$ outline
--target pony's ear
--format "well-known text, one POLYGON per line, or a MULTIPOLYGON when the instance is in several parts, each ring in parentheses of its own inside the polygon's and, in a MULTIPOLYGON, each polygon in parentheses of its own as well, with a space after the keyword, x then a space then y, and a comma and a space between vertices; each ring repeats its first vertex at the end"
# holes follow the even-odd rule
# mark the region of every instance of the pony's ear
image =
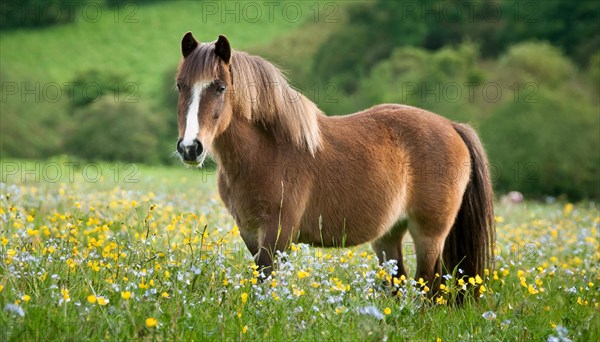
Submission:
POLYGON ((215 44, 215 52, 225 63, 229 63, 231 55, 231 49, 230 44, 228 40, 225 36, 219 34, 219 38, 215 44))
POLYGON ((183 37, 181 44, 182 54, 184 58, 188 56, 191 52, 195 50, 199 43, 198 42, 193 36, 191 32, 187 32, 183 37))

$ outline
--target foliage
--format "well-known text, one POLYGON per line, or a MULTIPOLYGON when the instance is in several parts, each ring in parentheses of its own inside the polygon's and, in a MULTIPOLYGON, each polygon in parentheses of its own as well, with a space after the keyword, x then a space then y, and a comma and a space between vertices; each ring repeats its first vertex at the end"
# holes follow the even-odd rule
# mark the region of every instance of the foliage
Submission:
POLYGON ((559 50, 546 43, 525 42, 514 46, 494 64, 479 62, 477 47, 471 44, 462 44, 456 48, 444 48, 434 52, 412 47, 397 48, 390 58, 376 65, 368 77, 361 80, 359 95, 369 105, 380 103, 402 103, 427 109, 457 121, 465 121, 481 127, 481 135, 488 151, 495 175, 496 190, 508 192, 516 189, 529 195, 540 196, 548 194, 559 195, 563 194, 575 199, 586 198, 600 198, 600 140, 597 129, 600 125, 598 114, 599 101, 594 87, 559 50))
POLYGON ((482 82, 483 74, 477 64, 478 58, 478 48, 471 44, 464 44, 457 48, 445 48, 433 53, 420 48, 408 47, 396 49, 390 58, 376 65, 368 77, 362 80, 360 86, 360 94, 367 99, 370 106, 379 103, 399 103, 416 106, 436 112, 458 121, 466 121, 475 119, 479 117, 470 95, 471 89, 482 82))
POLYGON ((520 102, 509 102, 496 110, 490 118, 482 124, 482 133, 486 140, 486 144, 496 175, 497 189, 518 189, 525 193, 540 196, 547 194, 564 194, 571 198, 600 198, 598 177, 600 173, 599 136, 591 127, 599 127, 600 123, 597 112, 597 107, 586 102, 576 94, 571 98, 558 100, 561 92, 541 89, 536 103, 520 102), (529 127, 538 127, 534 131, 529 127))
POLYGON ((28 77, 19 80, 13 76, 0 71, 0 82, 3 88, 0 115, 0 155, 4 157, 17 155, 26 158, 33 158, 48 157, 61 152, 64 145, 64 134, 69 125, 65 102, 65 98, 56 93, 54 83, 45 88, 37 82, 28 77))
POLYGON ((127 81, 128 77, 123 74, 110 70, 105 70, 92 69, 79 73, 71 83, 73 86, 68 88, 70 104, 74 107, 79 107, 88 105, 92 103, 103 96, 111 97, 118 101, 136 101, 139 92, 138 85, 132 82, 127 81))
POLYGON ((494 110, 488 119, 482 122, 482 131, 490 157, 498 172, 497 177, 498 187, 506 190, 515 189, 532 194, 565 194, 572 198, 600 198, 600 137, 597 130, 600 125, 598 113, 599 101, 593 87, 581 87, 586 79, 577 73, 573 65, 555 48, 543 43, 524 43, 513 46, 501 60, 498 74, 517 75, 511 79, 515 84, 528 85, 518 89, 517 96, 494 110))
POLYGON ((580 65, 587 65, 590 57, 600 49, 600 23, 600 4, 594 1, 542 0, 524 2, 509 0, 494 0, 458 2, 445 0, 391 1, 380 0, 374 3, 359 3, 349 9, 349 18, 346 25, 324 43, 315 57, 315 72, 322 80, 338 82, 347 93, 354 93, 361 78, 378 62, 388 57, 398 46, 415 46, 434 50, 472 40, 481 46, 481 52, 484 57, 495 57, 505 52, 512 44, 533 39, 545 40, 561 48, 580 65))
POLYGON ((559 87, 573 77, 576 73, 576 69, 572 62, 563 55, 560 50, 546 42, 524 42, 512 46, 500 60, 500 63, 511 75, 515 75, 516 80, 532 79, 540 83, 553 88, 559 87))
MULTIPOLYGON (((557 338, 591 341, 600 339, 600 325, 596 318, 599 307, 600 247, 597 237, 600 219, 597 206, 592 203, 542 205, 530 202, 520 206, 497 206, 496 268, 476 277, 451 281, 431 299, 425 296, 435 291, 416 279, 391 280, 392 262, 379 266, 369 246, 337 249, 318 249, 296 244, 280 258, 277 274, 262 283, 240 236, 240 232, 218 200, 214 173, 194 169, 138 167, 134 164, 79 163, 74 169, 62 166, 61 177, 45 170, 60 168, 62 164, 2 160, 1 169, 39 170, 23 179, 22 172, 2 176, 0 214, 3 229, 0 235, 0 330, 7 341, 37 339, 43 331, 44 339, 175 340, 340 340, 470 340, 552 340, 557 338), (463 307, 448 306, 448 301, 463 287, 468 294, 463 307), (472 293, 476 287, 483 293, 475 302, 472 293), (392 287, 398 289, 398 296, 391 295, 392 287)), ((414 247, 408 240, 402 248, 411 274, 415 271, 414 247)), ((461 278, 458 270, 452 277, 461 278)))
POLYGON ((54 0, 50 2, 45 0, 13 0, 9 1, 3 1, 0 7, 0 30, 30 27, 40 27, 61 24, 72 23, 77 17, 74 13, 81 5, 85 1, 81 0, 54 0))
MULTIPOLYGON (((271 23, 266 15, 258 22, 243 20, 223 22, 220 14, 202 16, 204 2, 158 2, 139 6, 128 1, 126 5, 103 9, 97 20, 76 20, 71 24, 26 30, 3 32, 0 44, 2 59, 0 69, 3 97, 0 103, 0 151, 3 157, 16 156, 30 158, 42 158, 65 153, 69 148, 66 140, 79 123, 73 120, 73 110, 84 113, 86 105, 92 105, 101 97, 108 97, 119 103, 136 100, 144 107, 144 117, 158 118, 160 124, 159 135, 151 139, 158 139, 154 149, 147 149, 143 152, 150 157, 144 160, 165 163, 176 161, 171 155, 176 137, 176 107, 164 98, 178 94, 173 91, 174 69, 180 58, 179 41, 186 30, 193 30, 201 41, 214 40, 220 33, 226 33, 236 47, 242 49, 269 42, 298 26, 301 22, 286 21, 279 12, 271 23), (62 93, 55 101, 37 91, 37 95, 25 95, 26 89, 37 89, 47 89, 58 89, 62 93), (17 85, 17 94, 5 95, 5 86, 17 85), (163 87, 163 82, 169 82, 168 87, 163 87)), ((97 130, 111 129, 110 122, 97 121, 97 130)), ((303 5, 304 19, 311 17, 310 2, 303 5)), ((127 156, 131 151, 100 155, 127 156)), ((107 107, 113 109, 122 107, 115 104, 107 107)), ((3 2, 0 8, 13 4, 3 2)), ((74 13, 81 18, 81 10, 74 13)), ((80 144, 88 141, 82 138, 80 144)))
POLYGON ((73 131, 69 136, 65 148, 74 155, 89 160, 119 160, 124 161, 154 163, 158 161, 156 151, 159 146, 159 138, 163 135, 161 131, 163 127, 158 116, 153 115, 143 104, 139 103, 116 102, 112 97, 103 97, 95 103, 76 111, 73 120, 79 124, 73 127, 73 131))
POLYGON ((149 4, 161 1, 166 1, 164 0, 105 0, 105 2, 108 6, 112 7, 116 7, 125 5, 126 6, 130 4, 149 4))
POLYGON ((380 1, 376 3, 358 3, 353 7, 348 8, 348 19, 346 25, 335 34, 331 35, 320 47, 315 55, 314 72, 322 82, 334 82, 343 90, 348 93, 353 93, 360 78, 366 74, 375 63, 388 57, 394 47, 400 45, 420 45, 426 33, 426 27, 419 16, 406 16, 402 18, 397 18, 402 6, 402 2, 380 1))
POLYGON ((538 0, 522 4, 517 1, 504 1, 504 11, 515 14, 506 16, 507 21, 502 31, 501 40, 496 45, 506 48, 517 42, 534 39, 544 40, 561 49, 579 65, 586 65, 592 55, 600 50, 600 21, 600 4, 595 1, 580 1, 556 0, 551 1, 538 0))

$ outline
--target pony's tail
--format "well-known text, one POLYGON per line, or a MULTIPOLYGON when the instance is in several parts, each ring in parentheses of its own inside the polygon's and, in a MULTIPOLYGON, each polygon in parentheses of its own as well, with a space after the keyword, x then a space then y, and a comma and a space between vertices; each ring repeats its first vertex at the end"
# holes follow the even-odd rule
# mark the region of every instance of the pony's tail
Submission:
POLYGON ((445 242, 443 253, 443 260, 446 271, 452 272, 456 269, 456 277, 460 278, 464 276, 474 277, 478 275, 483 278, 485 268, 491 269, 493 267, 495 234, 493 205, 493 193, 487 159, 483 146, 475 130, 468 125, 453 123, 454 128, 461 137, 467 146, 470 154, 471 164, 470 178, 464 194, 462 203, 454 224, 445 242), (459 273, 457 269, 463 269, 463 274, 459 273))

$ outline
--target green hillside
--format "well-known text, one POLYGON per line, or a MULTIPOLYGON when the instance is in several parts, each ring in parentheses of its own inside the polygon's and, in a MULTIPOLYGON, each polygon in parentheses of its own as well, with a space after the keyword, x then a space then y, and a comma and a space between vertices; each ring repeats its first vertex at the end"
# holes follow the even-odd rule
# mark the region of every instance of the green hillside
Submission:
MULTIPOLYGON (((5 78, 14 81, 56 82, 60 84, 72 81, 79 72, 91 69, 111 70, 128 75, 126 81, 138 83, 140 96, 155 95, 160 91, 163 74, 177 63, 180 57, 179 44, 181 38, 186 31, 193 31, 196 37, 203 41, 214 41, 218 34, 225 34, 238 49, 247 49, 269 42, 301 25, 312 18, 313 13, 308 7, 311 3, 301 3, 302 15, 296 20, 297 15, 287 14, 274 8, 272 17, 267 16, 266 7, 262 8, 260 17, 250 7, 240 13, 222 14, 211 14, 214 6, 220 6, 219 3, 206 3, 198 1, 171 1, 145 5, 134 5, 114 9, 104 8, 97 22, 90 22, 94 18, 90 13, 88 21, 81 17, 76 23, 42 29, 14 31, 2 34, 0 40, 2 55, 0 70, 5 78)), ((236 4, 232 3, 228 9, 234 9, 236 4)))
MULTIPOLYGON (((123 160, 150 163, 171 162, 172 142, 176 134, 176 93, 173 79, 180 56, 180 38, 189 30, 201 41, 214 41, 220 33, 227 35, 235 49, 268 54, 272 42, 293 42, 289 35, 310 33, 317 39, 312 49, 316 49, 319 37, 326 37, 325 32, 335 27, 329 21, 339 21, 342 5, 327 8, 335 2, 322 3, 285 1, 264 3, 250 2, 159 1, 142 4, 127 4, 115 7, 93 5, 84 3, 74 13, 74 23, 32 28, 4 30, 0 36, 0 81, 2 85, 0 154, 4 157, 40 158, 61 154, 73 155, 93 160, 123 160), (144 146, 131 148, 132 140, 144 146)), ((275 49, 289 49, 285 43, 275 49)), ((274 51, 278 55, 286 56, 282 51, 274 51)), ((305 46, 299 50, 311 51, 305 46)))

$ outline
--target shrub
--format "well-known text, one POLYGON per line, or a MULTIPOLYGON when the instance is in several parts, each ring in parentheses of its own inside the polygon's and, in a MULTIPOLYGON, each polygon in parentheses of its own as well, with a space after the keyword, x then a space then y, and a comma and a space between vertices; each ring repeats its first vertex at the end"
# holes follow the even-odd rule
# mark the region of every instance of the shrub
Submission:
POLYGON ((121 101, 134 101, 138 91, 138 85, 133 82, 128 82, 125 74, 113 71, 93 69, 89 69, 78 74, 72 82, 73 86, 68 88, 69 92, 69 98, 72 99, 71 105, 74 107, 79 107, 88 105, 100 98, 104 96, 110 96, 116 99, 117 102, 121 101))
POLYGON ((21 0, 19 1, 14 0, 10 1, 3 1, 0 5, 0 30, 29 27, 40 27, 73 22, 77 16, 73 14, 81 4, 82 0, 55 0, 51 1, 43 0, 21 0))
POLYGON ((13 83, 16 88, 36 89, 37 82, 33 81, 27 76, 17 81, 5 73, 0 72, 0 82, 3 88, 2 100, 0 104, 0 157, 41 158, 62 152, 64 135, 69 126, 69 122, 67 114, 65 97, 59 97, 51 101, 47 99, 37 91, 24 97, 22 91, 18 91, 12 94, 5 90, 13 83))
POLYGON ((481 132, 486 144, 490 160, 494 168, 496 188, 505 191, 516 190, 533 195, 567 195, 572 199, 591 198, 600 199, 600 138, 597 130, 600 124, 597 112, 598 107, 581 93, 566 94, 565 90, 552 90, 542 86, 534 102, 507 102, 492 113, 491 117, 482 124, 481 132))
POLYGON ((473 118, 473 106, 469 99, 468 90, 464 84, 468 82, 481 81, 482 73, 478 68, 476 61, 478 56, 477 47, 470 44, 464 44, 456 48, 445 48, 435 52, 413 47, 402 47, 395 50, 390 58, 375 66, 369 76, 361 82, 359 94, 367 98, 371 105, 379 103, 400 103, 424 108, 456 120, 464 121, 473 118))
POLYGON ((517 74, 523 78, 523 72, 536 81, 555 87, 563 83, 575 73, 576 69, 569 59, 557 48, 546 42, 524 42, 512 46, 504 56, 500 60, 501 65, 515 70, 510 74, 517 74))
MULTIPOLYGON (((559 50, 545 43, 528 42, 514 46, 496 63, 479 61, 477 49, 473 44, 463 44, 455 48, 447 47, 434 52, 412 47, 397 48, 390 57, 375 66, 368 77, 361 81, 359 90, 352 100, 359 104, 362 97, 371 105, 388 102, 408 104, 427 109, 457 121, 468 122, 481 129, 481 135, 487 148, 494 171, 496 189, 502 191, 518 190, 528 195, 566 195, 573 199, 600 198, 600 149, 598 99, 593 87, 589 87, 588 81, 559 50), (467 82, 495 83, 504 91, 497 101, 489 101, 479 98, 471 101, 465 93, 457 101, 454 94, 444 91, 444 86, 451 84, 463 85, 467 82), (486 65, 484 70, 479 65, 486 65)), ((475 94, 482 94, 479 87, 475 94)))
POLYGON ((163 135, 161 123, 158 116, 141 103, 128 103, 116 102, 110 97, 103 97, 95 103, 77 110, 74 114, 75 125, 72 133, 68 139, 67 146, 68 151, 76 156, 90 160, 119 160, 123 161, 153 163, 160 160, 159 137, 163 135))

